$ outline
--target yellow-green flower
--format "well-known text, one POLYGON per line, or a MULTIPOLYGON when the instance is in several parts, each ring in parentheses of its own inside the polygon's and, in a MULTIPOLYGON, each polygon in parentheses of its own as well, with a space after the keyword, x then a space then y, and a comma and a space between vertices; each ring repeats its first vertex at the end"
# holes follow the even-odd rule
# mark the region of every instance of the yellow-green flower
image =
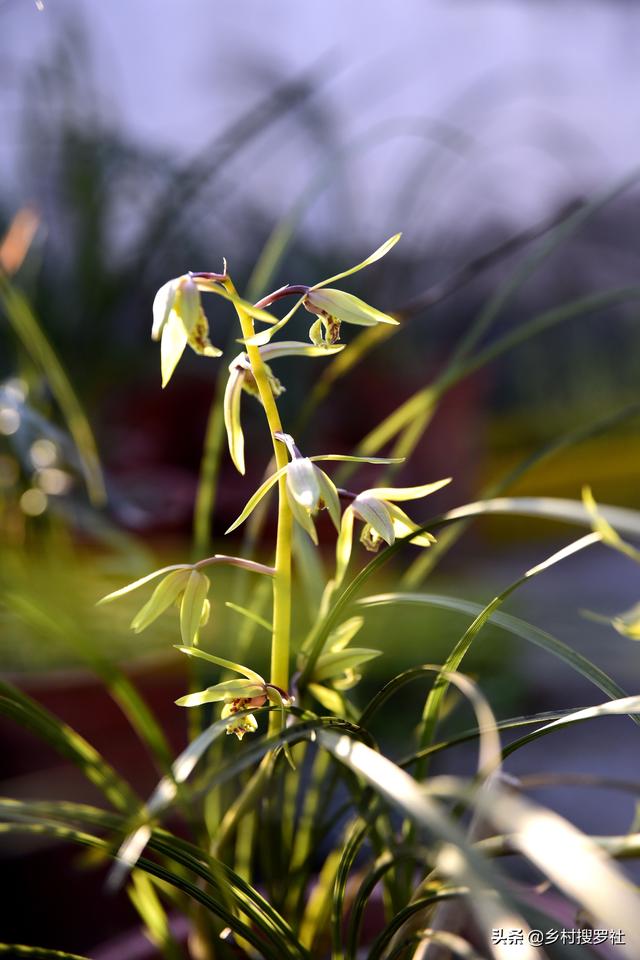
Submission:
MULTIPOLYGON (((224 397, 224 417, 229 449, 233 462, 240 473, 245 474, 244 439, 240 415, 240 408, 242 392, 247 392, 260 401, 260 395, 252 371, 248 355, 242 352, 229 364, 229 374, 224 397)), ((286 341, 267 345, 259 349, 274 396, 279 396, 285 389, 272 372, 266 361, 286 356, 298 356, 315 357, 331 355, 342 350, 343 346, 322 347, 304 343, 286 341)))
MULTIPOLYGON (((349 562, 352 550, 354 519, 360 519, 364 524, 360 539, 366 549, 376 552, 384 541, 389 545, 393 544, 396 538, 405 537, 421 528, 396 504, 403 501, 423 498, 447 485, 452 479, 448 478, 430 484, 404 488, 372 488, 363 491, 354 498, 343 513, 336 551, 337 564, 335 586, 342 581, 349 562)), ((429 533, 423 531, 410 540, 415 546, 429 547, 436 539, 429 533)))
POLYGON ((131 627, 136 634, 145 629, 173 604, 178 604, 180 611, 180 630, 184 645, 191 645, 196 641, 199 628, 207 622, 210 611, 210 604, 207 596, 210 586, 209 578, 191 565, 182 564, 162 568, 111 593, 101 599, 100 604, 112 601, 133 591, 162 576, 149 599, 132 619, 131 627))
POLYGON ((167 385, 187 345, 198 354, 211 357, 218 357, 223 353, 209 341, 209 325, 201 303, 201 295, 196 281, 189 273, 167 282, 158 291, 153 302, 153 316, 152 339, 161 341, 161 359, 162 387, 167 385))
POLYGON ((337 289, 327 288, 318 289, 311 288, 302 302, 307 311, 315 314, 318 318, 309 331, 310 340, 316 345, 333 345, 340 338, 340 328, 342 322, 363 326, 372 326, 378 323, 397 325, 398 321, 393 317, 378 310, 351 294, 337 289))
POLYGON ((241 740, 245 734, 255 732, 258 726, 255 717, 245 711, 265 705, 268 701, 274 704, 282 711, 292 702, 288 694, 266 681, 256 672, 242 665, 208 653, 197 647, 180 645, 177 649, 189 656, 209 662, 243 675, 240 677, 218 683, 201 691, 189 694, 177 700, 176 705, 187 707, 195 707, 214 702, 224 702, 220 719, 229 719, 226 729, 227 734, 234 734, 241 740))

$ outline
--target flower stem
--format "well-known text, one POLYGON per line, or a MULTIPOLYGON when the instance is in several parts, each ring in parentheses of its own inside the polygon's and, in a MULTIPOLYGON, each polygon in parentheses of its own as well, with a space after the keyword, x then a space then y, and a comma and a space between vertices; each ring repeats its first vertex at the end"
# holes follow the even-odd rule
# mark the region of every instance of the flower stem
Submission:
MULTIPOLYGON (((286 498, 286 474, 279 479, 278 529, 277 534, 273 596, 273 627, 271 657, 271 684, 288 691, 289 679, 291 598, 292 515, 286 498)), ((246 344, 246 350, 271 433, 277 470, 287 466, 288 458, 285 445, 275 439, 275 434, 283 431, 277 406, 264 364, 258 347, 246 344)), ((250 339, 255 333, 252 319, 240 307, 236 306, 244 339, 250 339)), ((282 726, 282 718, 277 710, 270 715, 269 726, 271 733, 277 732, 282 726)), ((224 284, 229 293, 237 294, 231 279, 226 279, 224 284)))

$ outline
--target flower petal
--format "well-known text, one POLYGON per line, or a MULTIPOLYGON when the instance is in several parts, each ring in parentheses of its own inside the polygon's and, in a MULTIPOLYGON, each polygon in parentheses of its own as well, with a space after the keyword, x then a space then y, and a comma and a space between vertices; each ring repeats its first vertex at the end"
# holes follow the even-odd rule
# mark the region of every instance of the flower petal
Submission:
POLYGON ((171 572, 158 584, 150 598, 134 617, 131 623, 131 628, 137 633, 141 632, 161 615, 176 599, 185 588, 190 575, 188 568, 171 572))
POLYGON ((240 416, 240 410, 242 387, 246 374, 246 370, 234 361, 229 368, 229 377, 226 385, 224 397, 224 419, 230 455, 237 470, 244 475, 245 471, 244 446, 244 438, 240 416))
POLYGON ((178 287, 178 279, 172 279, 159 288, 154 298, 152 310, 153 314, 152 339, 158 341, 160 338, 161 333, 168 319, 170 313, 173 308, 178 287))
POLYGON ((264 685, 265 681, 259 674, 242 665, 203 651, 201 648, 193 646, 185 646, 177 645, 176 649, 189 656, 204 660, 208 662, 213 663, 225 669, 237 672, 252 682, 264 685))
POLYGON ((377 498, 361 494, 355 498, 351 505, 353 512, 376 532, 386 543, 390 545, 396 540, 390 512, 388 505, 377 498))
MULTIPOLYGON (((420 528, 407 514, 394 504, 389 503, 389 509, 392 519, 392 524, 396 538, 402 538, 407 536, 420 528)), ((428 547, 436 542, 436 538, 430 533, 424 531, 410 541, 414 546, 428 547)))
POLYGON ((323 501, 335 527, 338 532, 340 531, 341 511, 339 496, 335 485, 325 472, 316 468, 317 477, 322 501, 323 501))
POLYGON ((320 470, 314 466, 308 458, 302 457, 296 457, 290 461, 286 476, 287 489, 295 501, 306 510, 314 513, 318 510, 321 494, 319 478, 320 470))
POLYGON ((396 244, 401 239, 402 233, 398 233, 387 240, 363 261, 351 268, 318 283, 311 289, 319 289, 353 274, 365 268, 385 256, 396 244))
POLYGON ((159 569, 136 580, 119 589, 108 594, 97 601, 97 605, 101 605, 125 595, 161 576, 172 571, 191 569, 189 564, 176 564, 159 569))
POLYGON ((162 330, 161 341, 161 360, 162 388, 166 387, 186 347, 188 340, 187 332, 180 318, 173 308, 162 330))
POLYGON ((310 290, 305 299, 304 305, 307 310, 325 318, 332 318, 338 321, 357 325, 370 326, 380 323, 398 325, 398 321, 391 316, 378 310, 350 293, 332 288, 327 288, 320 290, 310 290))
POLYGON ((290 509, 296 522, 306 531, 315 545, 318 545, 318 538, 314 523, 310 511, 299 503, 294 496, 288 484, 287 487, 287 497, 290 509))
POLYGON ((204 605, 210 585, 209 577, 194 569, 191 572, 184 591, 180 611, 180 626, 182 641, 185 646, 190 646, 194 644, 200 626, 204 605))
POLYGON ((343 513, 340 529, 336 545, 336 572, 334 589, 338 587, 344 578, 351 557, 353 537, 354 515, 352 508, 348 506, 343 513))
POLYGON ((248 680, 236 678, 212 686, 204 690, 187 695, 175 701, 177 705, 188 707, 197 706, 211 702, 218 702, 230 699, 243 698, 250 698, 264 694, 264 685, 255 683, 248 680))
POLYGON ((280 478, 290 468, 288 463, 266 479, 250 498, 239 516, 230 527, 226 530, 226 534, 228 534, 238 527, 253 511, 262 499, 280 478))

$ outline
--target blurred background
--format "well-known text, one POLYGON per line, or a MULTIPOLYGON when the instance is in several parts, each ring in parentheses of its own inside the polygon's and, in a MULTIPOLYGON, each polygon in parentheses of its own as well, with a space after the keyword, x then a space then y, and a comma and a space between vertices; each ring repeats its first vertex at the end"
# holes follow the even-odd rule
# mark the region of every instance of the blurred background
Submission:
MULTIPOLYGON (((401 4, 328 0, 319 5, 280 0, 221 5, 200 1, 0 0, 0 227, 3 276, 0 288, 0 657, 6 675, 88 737, 145 792, 158 776, 144 749, 128 728, 121 700, 101 692, 119 663, 160 718, 175 750, 185 741, 184 717, 172 704, 187 682, 171 650, 176 625, 168 615, 139 637, 126 630, 131 609, 93 609, 100 595, 159 566, 213 551, 269 464, 259 409, 251 397, 242 401, 249 470, 241 481, 224 452, 216 470, 218 427, 210 412, 238 347, 232 313, 211 298, 206 305, 214 343, 226 347, 226 363, 186 355, 167 390, 160 391, 159 348, 150 341, 151 303, 160 284, 188 270, 219 270, 224 256, 238 289, 253 300, 283 283, 311 283, 359 261, 397 230, 403 240, 383 262, 348 281, 348 289, 403 320, 391 337, 360 340, 364 353, 347 378, 333 380, 321 361, 279 362, 283 417, 305 453, 351 452, 403 402, 438 377, 480 315, 488 321, 470 356, 505 343, 497 358, 457 378, 413 438, 411 458, 394 479, 410 485, 452 475, 455 481, 431 504, 413 505, 418 521, 491 492, 576 498, 588 483, 600 502, 639 507, 640 454, 638 420, 640 228, 638 74, 640 8, 630 2, 574 0, 406 0, 401 4), (541 317, 539 334, 519 344, 515 331, 541 317)), ((638 569, 599 548, 583 554, 527 587, 508 607, 590 656, 634 693, 640 675, 634 643, 579 613, 584 607, 613 616, 638 601, 638 569)), ((87 950, 135 920, 124 901, 86 924, 60 910, 45 883, 58 870, 78 886, 77 860, 65 850, 3 843, 3 873, 9 880, 0 938, 87 950), (38 917, 21 903, 26 885, 38 895, 38 917)), ((430 590, 483 602, 576 535, 570 528, 541 521, 493 518, 472 525, 429 578, 430 590)), ((501 716, 596 701, 589 686, 539 652, 489 628, 468 665, 501 716)), ((394 649, 371 664, 361 697, 410 663, 441 660, 467 624, 451 614, 404 615, 402 632, 395 612, 369 616, 367 644, 384 646, 393 623, 394 649)), ((95 799, 78 774, 15 725, 2 722, 3 795, 95 799)), ((619 747, 603 760, 590 735, 565 733, 555 754, 529 747, 526 768, 622 774, 636 758, 623 721, 609 720, 603 738, 620 723, 619 747)), ((554 805, 568 803, 579 826, 599 832, 627 829, 632 801, 612 795, 603 826, 600 794, 586 795, 577 812, 560 790, 554 805)), ((209 640, 223 653, 235 651, 241 623, 221 598, 241 595, 236 579, 216 576, 209 640)), ((374 589, 385 590, 414 554, 379 576, 374 589)), ((102 876, 87 872, 86 896, 99 896, 102 876)), ((299 317, 290 336, 306 340, 309 321, 299 317)), ((371 485, 380 474, 363 472, 350 483, 371 485)), ((245 550, 240 534, 226 552, 245 550)), ((266 649, 251 652, 260 668, 266 649)))

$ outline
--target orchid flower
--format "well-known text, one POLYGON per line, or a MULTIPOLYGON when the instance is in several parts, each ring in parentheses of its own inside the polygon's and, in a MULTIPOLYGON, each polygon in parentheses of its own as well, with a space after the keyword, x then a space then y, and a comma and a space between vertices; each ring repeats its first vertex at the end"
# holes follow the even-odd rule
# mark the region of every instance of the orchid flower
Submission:
MULTIPOLYGON (((261 401, 247 353, 242 352, 229 365, 229 374, 224 397, 224 417, 229 449, 233 462, 240 473, 245 474, 244 439, 240 415, 241 397, 243 390, 261 401)), ((286 356, 296 356, 316 357, 330 355, 340 351, 343 346, 315 346, 310 344, 286 341, 274 344, 268 344, 259 350, 264 361, 286 356)), ((265 361, 265 366, 270 386, 275 397, 279 396, 285 389, 265 361)))
MULTIPOLYGON (((397 501, 420 499, 433 493, 450 483, 451 477, 436 482, 420 486, 401 488, 372 488, 363 491, 354 498, 344 511, 336 549, 336 557, 337 561, 334 588, 342 581, 349 562, 352 550, 354 522, 356 518, 364 522, 364 526, 360 538, 366 549, 374 552, 378 550, 384 540, 389 546, 394 543, 396 537, 405 537, 421 528, 397 505, 397 501)), ((418 546, 428 547, 436 541, 430 533, 422 532, 411 539, 412 543, 418 546)))
POLYGON ((240 677, 218 683, 201 691, 189 694, 175 701, 178 706, 194 707, 213 702, 222 702, 221 719, 230 718, 226 730, 227 734, 235 734, 241 741, 245 734, 255 732, 259 726, 253 714, 244 711, 263 706, 269 701, 283 711, 293 701, 286 692, 269 683, 258 673, 240 664, 212 655, 192 646, 179 646, 175 649, 189 656, 204 660, 240 674, 240 677))
POLYGON ((308 534, 314 543, 319 543, 313 519, 321 509, 327 509, 336 529, 340 530, 340 504, 336 487, 324 471, 315 466, 315 462, 329 460, 384 464, 403 462, 397 459, 375 458, 364 458, 335 454, 330 454, 303 458, 290 434, 278 433, 274 436, 286 445, 291 457, 291 462, 266 479, 250 499, 239 516, 226 532, 228 534, 238 527, 253 511, 261 500, 282 476, 286 476, 286 490, 288 502, 295 519, 308 534))

